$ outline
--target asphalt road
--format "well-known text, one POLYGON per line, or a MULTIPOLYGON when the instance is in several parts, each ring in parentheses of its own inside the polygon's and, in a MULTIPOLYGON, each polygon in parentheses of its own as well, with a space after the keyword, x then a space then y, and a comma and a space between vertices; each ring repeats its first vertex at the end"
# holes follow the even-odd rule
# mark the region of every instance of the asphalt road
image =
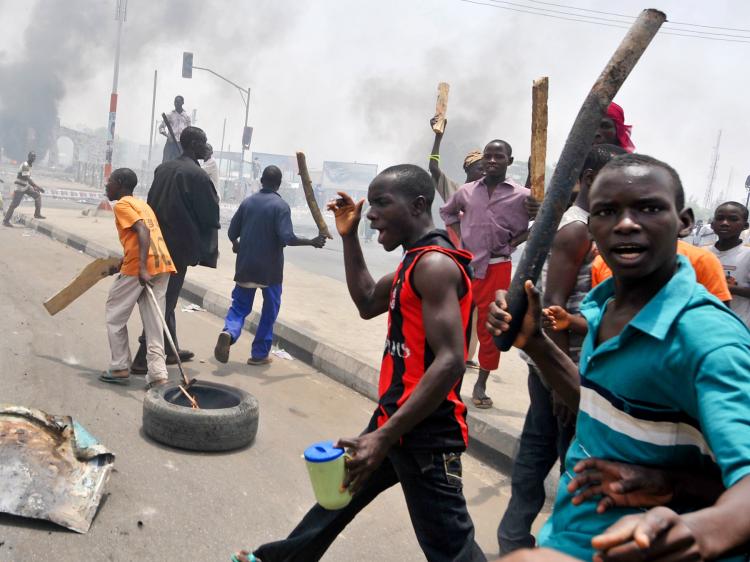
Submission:
MULTIPOLYGON (((140 560, 228 560, 236 549, 283 537, 293 528, 312 502, 312 493, 300 453, 308 444, 322 439, 356 435, 368 421, 373 403, 298 361, 279 360, 266 367, 254 368, 244 365, 251 339, 244 334, 227 365, 216 364, 211 352, 222 323, 207 313, 177 311, 181 344, 197 353, 196 361, 188 364, 188 376, 235 385, 255 394, 261 404, 260 427, 256 442, 247 449, 227 454, 201 454, 168 449, 149 440, 141 431, 143 384, 136 376, 129 387, 108 386, 95 378, 107 366, 109 354, 104 323, 104 302, 110 281, 105 279, 56 317, 49 317, 40 303, 70 281, 90 258, 26 229, 0 229, 0 309, 2 392, 1 401, 73 416, 116 454, 115 468, 98 514, 88 535, 79 535, 46 523, 0 514, 0 558, 3 562, 103 560, 121 561, 140 560)), ((381 496, 352 523, 330 549, 325 561, 422 560, 400 490, 394 488, 381 496)), ((464 463, 465 490, 480 544, 489 555, 496 554, 495 529, 507 502, 508 484, 506 476, 466 455, 464 463)), ((137 312, 131 320, 131 335, 141 331, 137 312)))

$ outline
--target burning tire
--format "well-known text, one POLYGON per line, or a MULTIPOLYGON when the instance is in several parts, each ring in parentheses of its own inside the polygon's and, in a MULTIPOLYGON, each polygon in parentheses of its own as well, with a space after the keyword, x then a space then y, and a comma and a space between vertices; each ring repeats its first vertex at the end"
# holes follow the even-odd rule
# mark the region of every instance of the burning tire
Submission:
POLYGON ((256 398, 244 390, 221 384, 201 381, 196 383, 189 389, 200 405, 200 410, 192 409, 178 388, 178 384, 173 383, 153 388, 146 393, 143 405, 143 428, 145 433, 154 440, 172 447, 197 451, 227 451, 247 446, 253 442, 257 433, 259 416, 259 406, 256 398))

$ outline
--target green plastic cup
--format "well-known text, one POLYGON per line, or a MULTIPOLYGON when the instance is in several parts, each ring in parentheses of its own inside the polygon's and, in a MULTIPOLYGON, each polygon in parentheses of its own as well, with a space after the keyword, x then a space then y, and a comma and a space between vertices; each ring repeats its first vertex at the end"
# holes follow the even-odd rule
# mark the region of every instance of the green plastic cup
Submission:
POLYGON ((330 510, 338 510, 348 505, 352 497, 349 491, 342 488, 346 471, 344 450, 333 446, 333 441, 322 441, 312 445, 305 450, 304 456, 311 482, 317 502, 324 508, 330 510))

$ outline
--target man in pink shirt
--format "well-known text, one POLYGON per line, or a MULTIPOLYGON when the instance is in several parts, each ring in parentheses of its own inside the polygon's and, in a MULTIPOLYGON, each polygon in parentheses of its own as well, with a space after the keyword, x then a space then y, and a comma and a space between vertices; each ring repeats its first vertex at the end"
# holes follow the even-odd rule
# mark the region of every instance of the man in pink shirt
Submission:
POLYGON ((510 257, 513 250, 523 239, 528 230, 529 216, 527 203, 531 191, 506 176, 507 168, 513 161, 511 145, 501 140, 493 140, 484 147, 483 156, 484 177, 476 181, 462 185, 440 209, 440 215, 447 227, 453 229, 462 241, 462 247, 475 255, 471 264, 474 270, 473 293, 478 316, 477 331, 479 342, 479 376, 472 393, 472 401, 477 408, 490 408, 493 402, 486 394, 486 384, 489 372, 498 368, 500 355, 486 326, 489 305, 494 301, 496 291, 500 289, 507 290, 510 283, 512 266, 510 257))

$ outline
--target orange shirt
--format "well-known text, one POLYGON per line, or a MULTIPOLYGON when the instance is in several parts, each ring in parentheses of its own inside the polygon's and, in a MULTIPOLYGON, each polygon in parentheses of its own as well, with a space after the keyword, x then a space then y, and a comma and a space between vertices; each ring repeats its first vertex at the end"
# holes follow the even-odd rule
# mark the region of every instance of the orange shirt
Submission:
MULTIPOLYGON (((706 249, 694 246, 678 239, 676 252, 687 257, 695 270, 697 281, 701 284, 711 293, 724 302, 732 300, 726 280, 725 273, 719 260, 713 253, 706 249)), ((613 275, 601 256, 597 256, 593 262, 591 271, 592 283, 592 288, 613 275)))
POLYGON ((138 276, 139 270, 139 246, 138 235, 131 227, 141 219, 150 231, 150 245, 148 255, 147 267, 149 274, 154 275, 165 273, 171 273, 176 271, 165 243, 157 220, 151 207, 144 201, 131 196, 126 196, 117 201, 113 208, 117 230, 124 252, 123 264, 119 273, 126 275, 138 276))

